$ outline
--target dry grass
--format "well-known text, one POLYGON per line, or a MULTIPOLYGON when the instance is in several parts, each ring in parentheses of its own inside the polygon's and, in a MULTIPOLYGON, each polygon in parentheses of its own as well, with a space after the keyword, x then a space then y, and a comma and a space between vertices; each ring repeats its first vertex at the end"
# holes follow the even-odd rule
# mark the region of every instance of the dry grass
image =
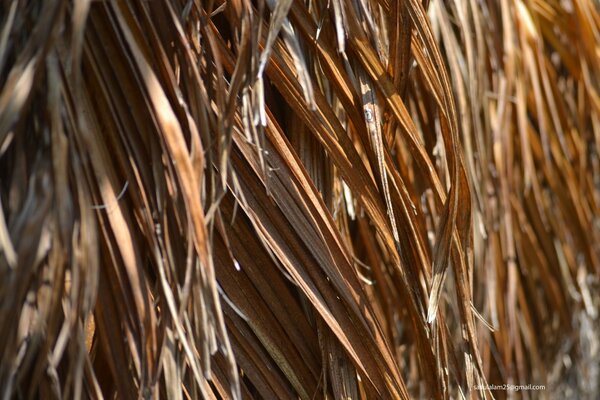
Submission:
POLYGON ((359 399, 552 397, 595 398, 600 391, 600 158, 600 5, 592 0, 260 0, 200 1, 0 0, 0 394, 2 398, 52 398, 359 399), (518 393, 485 389, 486 384, 545 385, 546 391, 518 393))

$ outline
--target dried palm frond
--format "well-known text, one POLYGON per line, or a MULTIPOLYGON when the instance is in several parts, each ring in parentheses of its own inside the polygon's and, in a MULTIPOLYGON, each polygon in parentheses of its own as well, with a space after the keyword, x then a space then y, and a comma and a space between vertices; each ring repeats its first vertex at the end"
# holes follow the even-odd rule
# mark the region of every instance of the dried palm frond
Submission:
POLYGON ((517 393, 526 398, 548 397, 551 389, 565 397, 592 397, 599 392, 600 222, 600 5, 589 0, 418 1, 357 0, 105 1, 0 1, 0 395, 4 398, 98 398, 315 399, 511 397, 493 385, 543 385, 547 391, 517 393))

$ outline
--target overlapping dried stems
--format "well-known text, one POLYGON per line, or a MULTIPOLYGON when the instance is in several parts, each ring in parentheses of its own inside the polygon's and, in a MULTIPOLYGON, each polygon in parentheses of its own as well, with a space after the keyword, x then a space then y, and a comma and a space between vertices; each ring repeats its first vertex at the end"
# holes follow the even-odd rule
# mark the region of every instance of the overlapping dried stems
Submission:
POLYGON ((123 1, 5 0, 0 2, 0 397, 4 398, 52 398, 361 399, 550 397, 593 397, 599 387, 600 167, 600 5, 592 0, 228 0, 123 1), (547 391, 510 393, 491 391, 488 384, 545 385, 547 391))

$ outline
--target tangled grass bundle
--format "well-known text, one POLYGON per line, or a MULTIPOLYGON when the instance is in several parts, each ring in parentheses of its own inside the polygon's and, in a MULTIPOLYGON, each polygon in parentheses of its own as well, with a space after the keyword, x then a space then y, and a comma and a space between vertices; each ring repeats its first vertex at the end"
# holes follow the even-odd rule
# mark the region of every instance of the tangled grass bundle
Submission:
POLYGON ((594 397, 600 390, 600 283, 600 4, 591 0, 203 0, 0 0, 0 397, 7 398, 403 399, 414 398, 594 397), (498 385, 542 385, 547 390, 511 392, 493 390, 498 385))

